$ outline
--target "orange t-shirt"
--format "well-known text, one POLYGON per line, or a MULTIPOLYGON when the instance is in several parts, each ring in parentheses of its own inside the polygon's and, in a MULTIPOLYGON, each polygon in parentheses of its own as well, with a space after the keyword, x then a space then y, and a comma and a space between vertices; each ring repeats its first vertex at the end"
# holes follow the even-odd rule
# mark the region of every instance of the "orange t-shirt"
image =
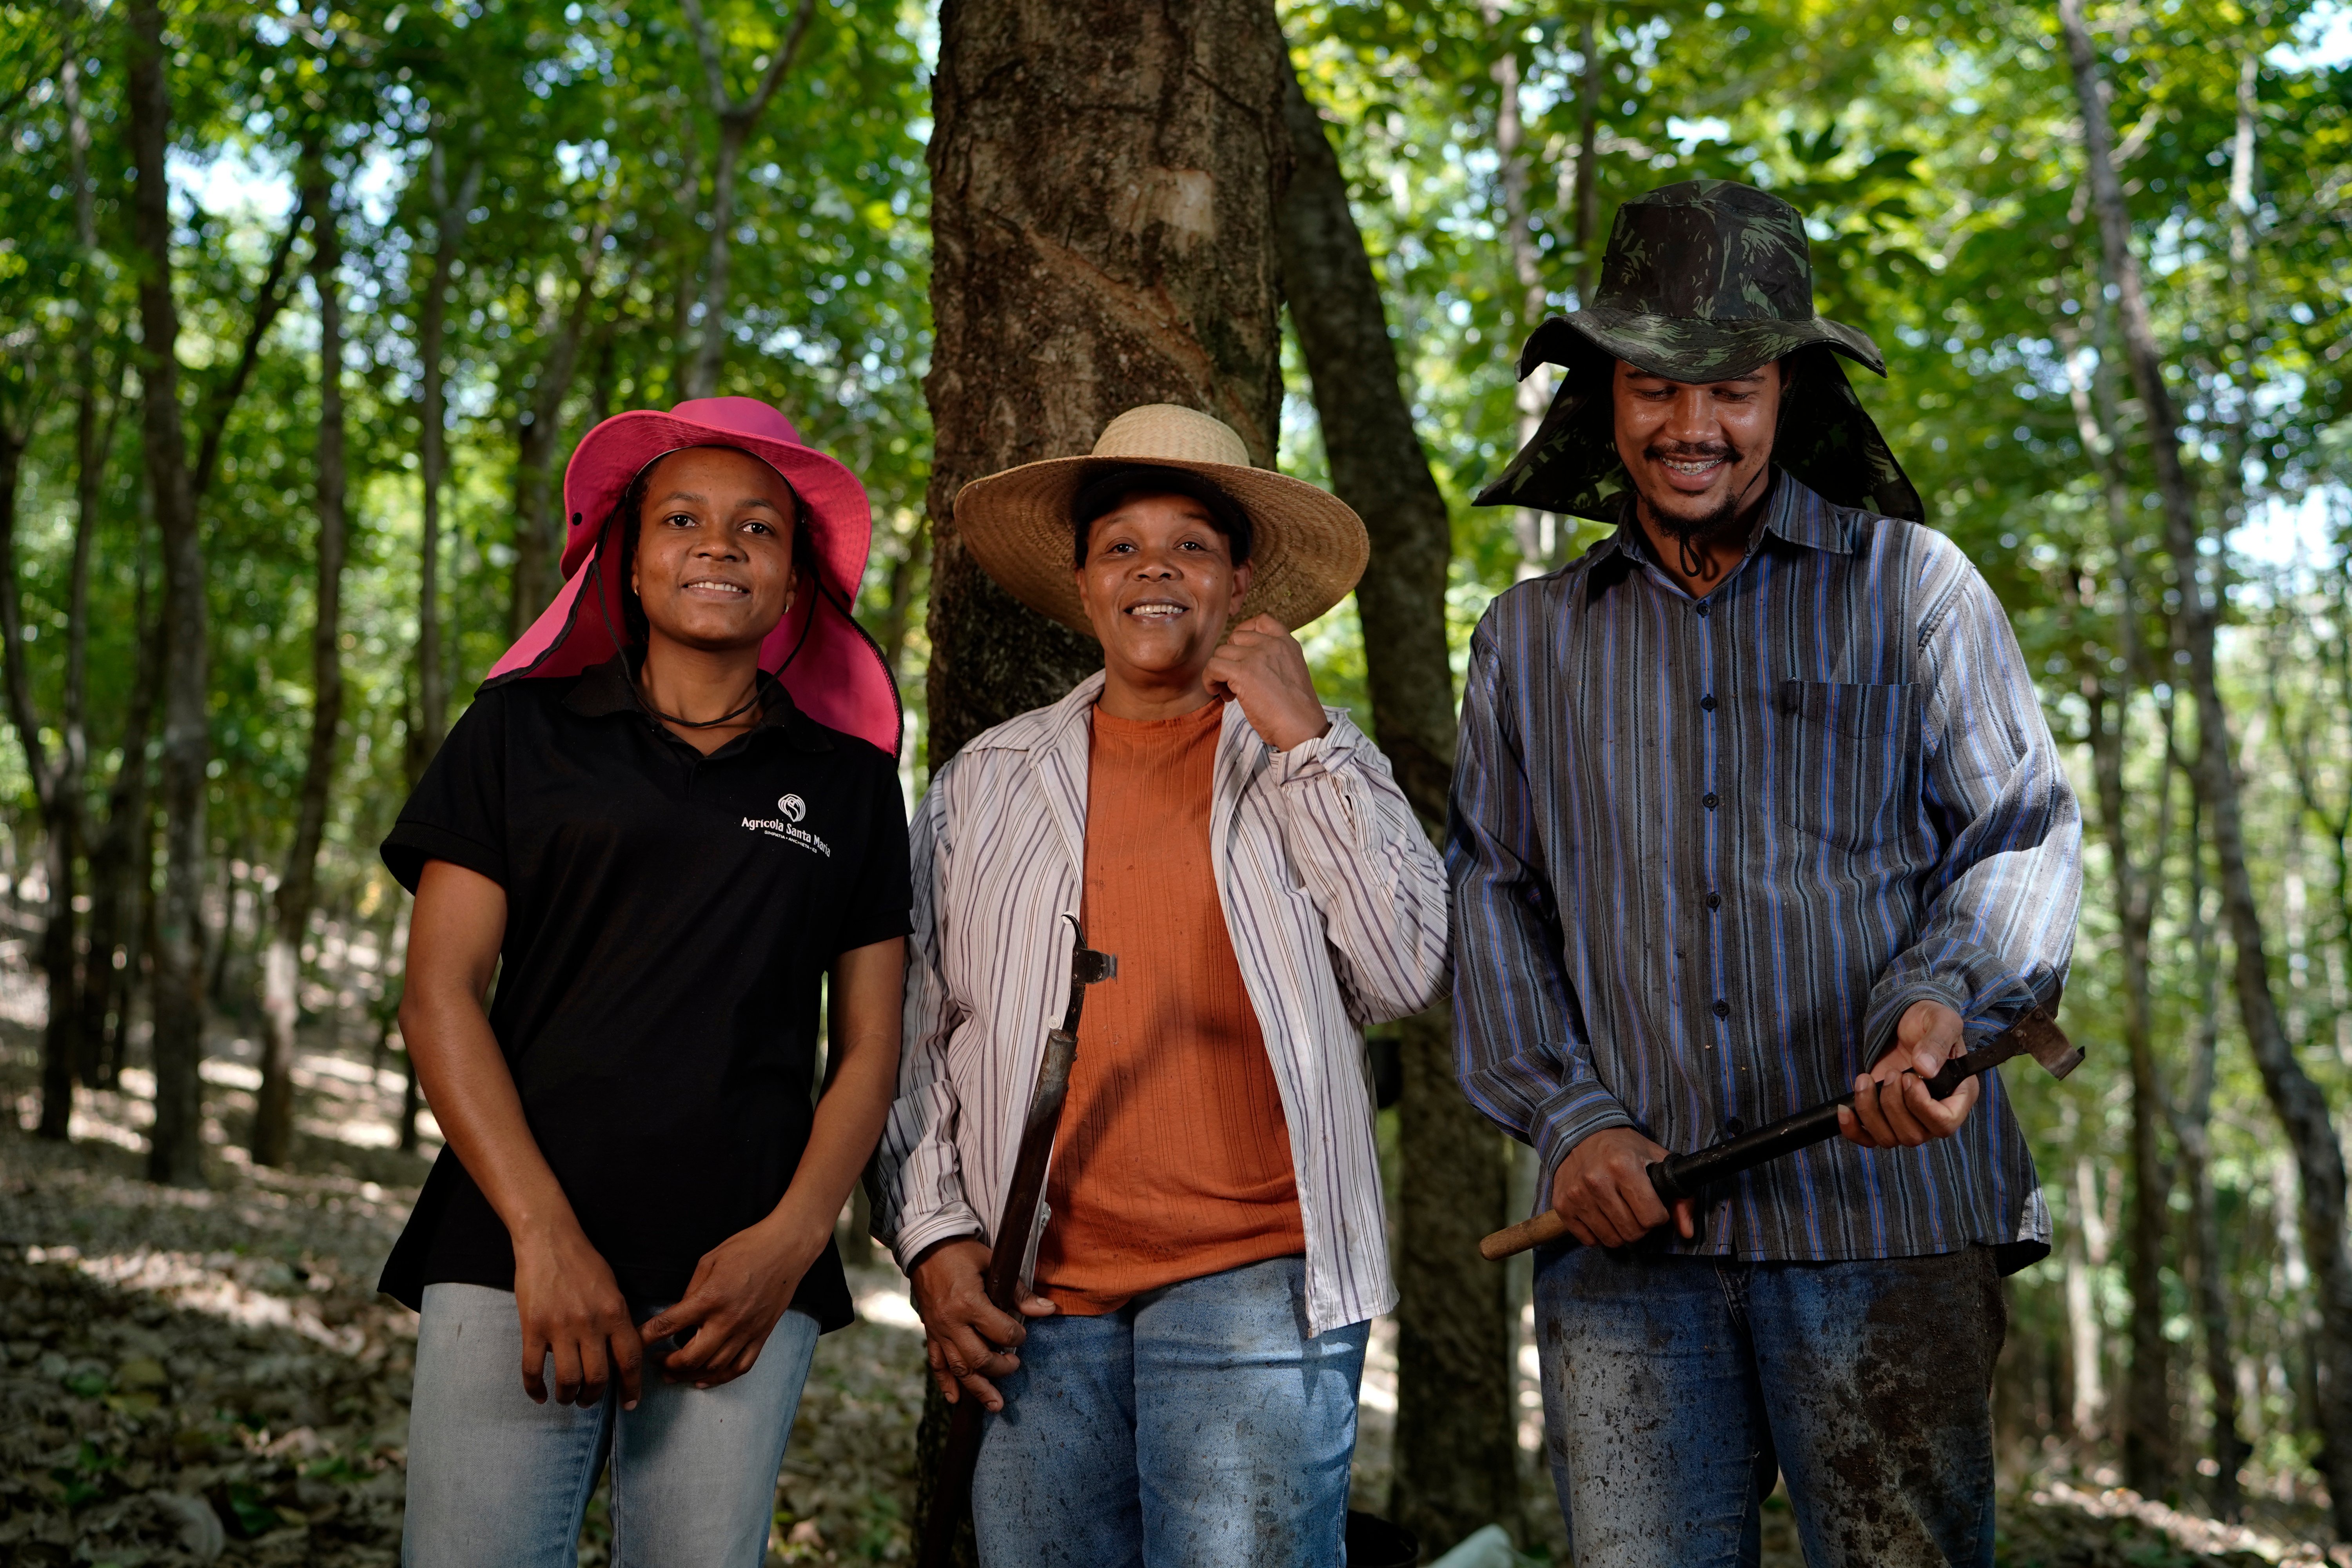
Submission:
POLYGON ((1213 700, 1196 711, 1161 721, 1132 721, 1093 710, 1083 911, 1088 945, 1118 956, 1118 978, 1089 988, 1047 1188, 1052 1216, 1039 1245, 1036 1289, 1073 1315, 1109 1313, 1142 1291, 1306 1249, 1293 1160, 1280 1095, 1219 901, 1209 848, 1213 767, 1224 704, 1213 700))

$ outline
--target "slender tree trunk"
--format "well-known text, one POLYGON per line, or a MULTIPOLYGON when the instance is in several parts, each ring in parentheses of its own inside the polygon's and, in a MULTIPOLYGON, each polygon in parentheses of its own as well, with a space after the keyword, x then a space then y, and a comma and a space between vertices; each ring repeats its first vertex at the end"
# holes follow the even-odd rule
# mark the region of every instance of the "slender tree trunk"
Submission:
MULTIPOLYGON (((1255 462, 1273 462, 1282 399, 1275 216, 1291 162, 1280 103, 1288 68, 1281 38, 1265 0, 1195 0, 1188 5, 1133 5, 1105 0, 944 0, 931 139, 934 349, 926 387, 936 433, 929 505, 932 535, 929 756, 935 770, 982 729, 1059 698, 1100 662, 1097 645, 1032 613, 986 579, 964 548, 951 512, 956 491, 971 479, 1027 460, 1087 454, 1109 418, 1139 404, 1177 403, 1209 412, 1236 429, 1255 462)), ((946 1406, 936 1396, 919 1439, 919 1517, 925 1509, 946 1406)))
MULTIPOLYGON (((1503 199, 1505 242, 1519 292, 1512 306, 1514 327, 1522 341, 1545 319, 1547 300, 1529 211, 1530 168, 1525 144, 1519 68, 1515 39, 1507 35, 1494 39, 1497 54, 1491 71, 1498 91, 1495 142, 1498 184, 1503 199)), ((1517 574, 1522 580, 1541 574, 1549 568, 1554 547, 1550 515, 1521 507, 1511 513, 1521 558, 1517 574)), ((1517 384, 1518 445, 1532 439, 1547 405, 1549 383, 1549 366, 1539 366, 1517 384)), ((1507 20, 1496 0, 1484 0, 1483 15, 1490 34, 1503 30, 1507 20)))
MULTIPOLYGON (((73 189, 77 249, 80 257, 74 360, 77 516, 68 593, 67 669, 60 715, 61 742, 53 805, 53 836, 63 838, 67 883, 63 904, 67 923, 60 944, 52 931, 47 945, 54 959, 60 946, 68 975, 75 973, 72 877, 87 837, 83 784, 88 761, 86 714, 89 587, 92 551, 101 498, 106 449, 111 445, 112 421, 100 419, 95 272, 98 257, 94 192, 89 174, 89 130, 82 102, 77 50, 68 48, 58 79, 68 113, 69 163, 73 189)), ((75 1073, 85 1084, 94 1083, 98 1062, 82 1048, 89 1034, 79 1013, 79 986, 69 984, 61 996, 51 970, 48 1032, 73 1058, 75 1073)))
POLYGON ((121 763, 110 791, 107 821, 89 858, 92 904, 80 1009, 85 1055, 94 1055, 99 1065, 96 1081, 111 1088, 119 1075, 141 960, 143 904, 152 874, 148 847, 148 751, 160 688, 163 651, 161 615, 150 612, 146 555, 142 533, 133 618, 139 631, 133 682, 125 715, 121 763))
POLYGON ((2132 1081, 2131 1121, 2132 1200, 2126 1282, 2132 1302, 2131 1347, 2122 1424, 2125 1483, 2147 1496, 2164 1494, 2174 1479, 2169 1343, 2165 1335, 2161 1266, 2168 1235, 2169 1182, 2159 1133, 2169 1114, 2155 1060, 2150 936, 2171 839, 2173 705, 2165 701, 2160 793, 2147 853, 2142 858, 2126 811, 2126 768, 2136 682, 2145 675, 2133 534, 2126 487, 2112 431, 2102 427, 2079 357, 2068 339, 2070 388, 2084 450, 2100 465, 2116 575, 2114 652, 2121 672, 2088 681, 2099 826, 2107 842, 2123 973, 2123 1029, 2132 1081))
POLYGON ((178 319, 172 291, 170 212, 165 159, 171 104, 159 0, 126 0, 128 115, 136 180, 131 203, 138 253, 143 416, 148 476, 164 552, 163 805, 168 816, 166 884, 156 919, 153 1061, 157 1097, 148 1169, 151 1179, 174 1184, 199 1184, 202 1179, 201 1105, 197 1066, 202 1051, 204 1005, 200 963, 206 803, 208 647, 205 566, 196 520, 179 402, 178 319))
POLYGON ((2318 1460, 2328 1483, 2338 1536, 2352 1540, 2352 1258, 2346 1253, 2346 1165, 2323 1093, 2304 1069, 2279 1015, 2269 975, 2263 920, 2247 861, 2239 782, 2234 770, 2227 710, 2220 690, 2215 647, 2218 610, 2199 581, 2202 529, 2179 450, 2179 425, 2151 324, 2137 261, 2131 250, 2129 216, 2113 158, 2105 88, 2079 0, 2060 0, 2059 12, 2081 109, 2085 160, 2104 251, 2118 292, 2117 307, 2127 363, 2144 410, 2180 604, 2177 623, 2187 679, 2197 704, 2200 737, 2193 775, 2210 826, 2234 956, 2235 984, 2244 1033, 2271 1100, 2293 1146, 2302 1194, 2301 1222, 2319 1310, 2310 1352, 2317 1375, 2316 1417, 2323 1446, 2318 1460))
POLYGON ((894 681, 902 679, 902 664, 913 606, 927 572, 929 540, 926 520, 917 517, 900 540, 891 562, 887 582, 887 596, 877 629, 877 637, 894 681))
POLYGON ((726 318, 736 197, 735 184, 742 150, 795 60, 814 15, 814 0, 801 0, 787 37, 774 54, 751 98, 738 103, 728 91, 719 44, 704 14, 699 0, 682 0, 703 63, 710 105, 718 122, 707 245, 701 280, 701 338, 686 378, 686 395, 698 399, 715 395, 728 339, 726 318))
POLYGON ((450 673, 443 627, 440 578, 442 489, 446 465, 445 343, 452 272, 483 174, 481 157, 473 155, 455 194, 448 189, 444 139, 437 132, 428 157, 430 193, 435 205, 436 234, 430 275, 418 310, 418 353, 420 363, 420 479, 422 491, 416 665, 419 698, 417 721, 407 735, 407 772, 412 780, 420 774, 446 734, 450 673))
POLYGON ((311 271, 319 303, 320 384, 315 492, 319 517, 312 655, 314 694, 310 732, 293 838, 275 896, 274 924, 263 964, 263 1079, 257 1101, 251 1153, 258 1164, 283 1165, 291 1151, 293 1062, 298 1018, 300 952, 314 900, 317 860, 326 822, 343 696, 340 655, 341 575, 346 551, 344 404, 341 385, 343 339, 339 277, 341 250, 331 183, 314 146, 308 162, 304 203, 310 212, 314 240, 311 271))
POLYGON ((2190 1062, 2189 1086, 2172 1122, 2181 1158, 2181 1180, 2189 1195, 2189 1254, 2207 1379, 2210 1388, 2210 1453, 2218 1470, 2209 1496, 2216 1517, 2233 1521, 2242 1511, 2238 1471, 2250 1452, 2239 1430, 2238 1388, 2228 1286, 2228 1264, 2214 1189, 2210 1127, 2218 1062, 2218 957, 2207 907, 2202 844, 2192 815, 2189 842, 2189 936, 2198 999, 2189 1033, 2190 1062))
MULTIPOLYGON (((1427 828, 1443 831, 1456 727, 1444 609, 1451 521, 1412 421, 1377 281, 1349 205, 1344 178, 1320 120, 1293 71, 1286 81, 1285 111, 1296 163, 1279 224, 1284 295, 1310 377, 1335 491, 1365 519, 1373 548, 1358 595, 1377 737, 1427 828)), ((1449 1010, 1443 1005, 1402 1024, 1403 1091, 1400 1101, 1399 1393, 1392 1514, 1435 1554, 1491 1521, 1517 1532, 1520 1517, 1514 1413, 1513 1311, 1506 1270, 1469 1267, 1479 1237, 1507 1223, 1508 1145, 1463 1096, 1454 1077, 1449 1010)))
POLYGON ((1599 275, 1601 257, 1597 230, 1598 211, 1597 152, 1600 98, 1603 71, 1597 40, 1597 6, 1586 15, 1580 26, 1580 47, 1582 64, 1579 90, 1580 133, 1573 196, 1574 223, 1573 247, 1578 256, 1577 304, 1589 309, 1599 275))
POLYGON ((511 580, 509 637, 520 637, 554 597, 565 527, 556 504, 556 460, 562 437, 562 409, 573 379, 595 294, 594 278, 607 228, 602 222, 593 226, 583 251, 574 297, 556 325, 528 406, 519 416, 515 500, 514 563, 511 580))

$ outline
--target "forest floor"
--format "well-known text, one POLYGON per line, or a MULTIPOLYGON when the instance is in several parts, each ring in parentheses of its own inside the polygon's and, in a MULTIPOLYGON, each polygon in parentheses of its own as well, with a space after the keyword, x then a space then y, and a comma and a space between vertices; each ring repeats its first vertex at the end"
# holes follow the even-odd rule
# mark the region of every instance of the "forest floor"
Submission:
MULTIPOLYGON (((351 1568, 397 1562, 414 1316, 374 1291, 375 1276, 438 1143, 409 1155, 393 1146, 403 1083, 394 1071, 373 1071, 366 1049, 307 1041, 297 1072, 299 1142, 289 1169, 255 1168, 240 1150, 257 1080, 252 1046, 224 1021, 205 1066, 208 1187, 163 1190, 140 1179, 147 1080, 127 1072, 123 1093, 81 1095, 69 1144, 36 1141, 37 994, 0 963, 0 1564, 258 1564, 351 1568)), ((912 1435, 922 1406, 920 1341, 900 1275, 880 1255, 851 1271, 861 1321, 821 1342, 777 1494, 770 1563, 859 1563, 908 1560, 912 1435)), ((2274 1509, 2245 1531, 2052 1475, 2006 1489, 1998 1561, 2014 1568, 2172 1568, 2331 1562, 2302 1542, 2324 1521, 2310 1506, 2274 1509)), ((1386 1490, 1394 1384, 1393 1333, 1379 1326, 1367 1382, 1356 1486, 1359 1502, 1377 1507, 1386 1490)), ((1531 1562, 1561 1561, 1558 1512, 1528 1456, 1531 1562)), ((1766 1564, 1791 1568, 1802 1561, 1784 1498, 1766 1510, 1766 1564)), ((601 1492, 582 1535, 583 1568, 609 1560, 601 1492)))

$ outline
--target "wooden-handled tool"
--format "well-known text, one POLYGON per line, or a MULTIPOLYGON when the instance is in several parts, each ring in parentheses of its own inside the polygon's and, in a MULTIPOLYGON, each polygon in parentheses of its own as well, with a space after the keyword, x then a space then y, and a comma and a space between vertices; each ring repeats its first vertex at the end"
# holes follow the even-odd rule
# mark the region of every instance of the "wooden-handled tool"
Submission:
MULTIPOLYGON (((1705 1187, 1744 1170, 1837 1135, 1839 1109, 1852 1105, 1851 1093, 1711 1147, 1650 1163, 1647 1173, 1660 1199, 1670 1209, 1675 1201, 1696 1196, 1705 1187)), ((1967 1079, 2022 1054, 2032 1057, 2059 1079, 2067 1077, 2084 1059, 2084 1050, 2072 1045, 2046 1007, 2039 1005, 1976 1050, 1949 1061, 1926 1086, 1936 1099, 1948 1098, 1967 1079)), ((1481 1256, 1493 1262, 1570 1235, 1567 1224, 1556 1209, 1548 1209, 1528 1220, 1489 1235, 1480 1244, 1481 1256)))
MULTIPOLYGON (((1074 1062, 1086 986, 1116 977, 1117 956, 1089 949, 1077 921, 1066 915, 1073 928, 1074 946, 1068 1002, 1062 1026, 1049 1032, 1018 1147, 1006 1202, 993 1237, 984 1281, 988 1300, 1003 1312, 1015 1316, 1021 1273, 1044 1194, 1052 1152, 1074 1062)), ((967 1390, 954 1405, 940 1463, 939 1479, 925 1521, 919 1561, 922 1568, 948 1568, 953 1559, 956 1532, 968 1508, 970 1489, 984 1430, 984 1409, 967 1390)))

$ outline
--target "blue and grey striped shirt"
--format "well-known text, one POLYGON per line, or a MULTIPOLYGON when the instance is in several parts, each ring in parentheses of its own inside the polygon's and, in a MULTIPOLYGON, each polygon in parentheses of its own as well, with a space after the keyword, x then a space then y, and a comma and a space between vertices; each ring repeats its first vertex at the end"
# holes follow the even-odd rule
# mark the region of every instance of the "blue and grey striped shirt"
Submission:
MULTIPOLYGON (((1745 560, 1705 598, 1693 599, 1658 569, 1631 521, 1567 568, 1506 591, 1488 610, 1473 641, 1446 851, 1455 899, 1457 1069, 1473 1102, 1539 1154, 1546 1180, 1573 1145, 1601 1129, 1631 1125, 1674 1150, 1691 1150, 1839 1095, 1890 1046, 1901 1013, 1923 997, 1952 1005, 1974 1044, 2060 989, 2071 952, 2080 887, 2078 810, 2009 622, 1987 584, 1949 540, 1923 527, 1831 505, 1781 473, 1745 560)), ((2000 1085, 1989 1079, 1979 1108, 1955 1137, 1916 1150, 1869 1151, 1838 1139, 1748 1173, 1711 1194, 1696 1251, 1755 1259, 1820 1260, 1924 1255, 1990 1243, 2011 1268, 2046 1254, 2048 1226, 2030 1154, 2000 1085)))

